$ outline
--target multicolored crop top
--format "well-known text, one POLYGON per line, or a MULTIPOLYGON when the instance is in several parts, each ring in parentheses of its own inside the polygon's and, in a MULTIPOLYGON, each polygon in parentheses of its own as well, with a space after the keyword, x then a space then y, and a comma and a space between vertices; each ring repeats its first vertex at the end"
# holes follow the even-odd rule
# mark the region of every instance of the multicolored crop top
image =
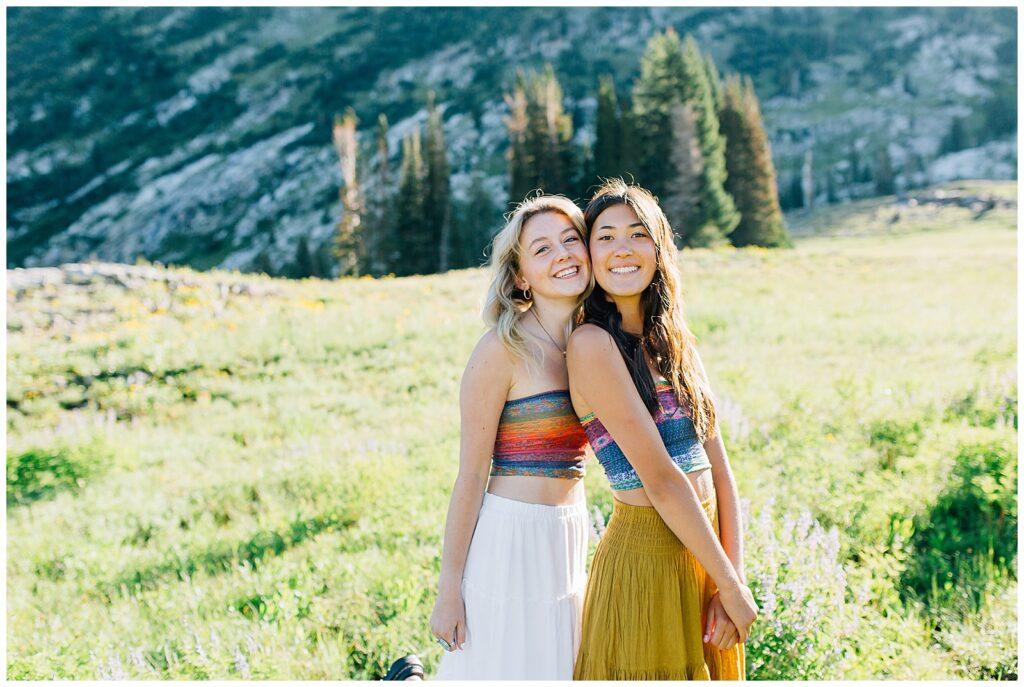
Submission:
MULTIPOLYGON (((670 382, 658 381, 656 387, 660 407, 654 418, 657 428, 672 461, 685 473, 711 467, 710 461, 698 437, 692 421, 689 405, 680 406, 670 382)), ((584 430, 600 463, 604 469, 613 490, 623 490, 639 488, 643 486, 633 467, 605 427, 593 412, 580 418, 584 430)))
POLYGON ((584 477, 586 456, 587 438, 573 409, 568 390, 556 390, 507 401, 501 414, 492 457, 491 476, 523 475, 576 480, 584 477))

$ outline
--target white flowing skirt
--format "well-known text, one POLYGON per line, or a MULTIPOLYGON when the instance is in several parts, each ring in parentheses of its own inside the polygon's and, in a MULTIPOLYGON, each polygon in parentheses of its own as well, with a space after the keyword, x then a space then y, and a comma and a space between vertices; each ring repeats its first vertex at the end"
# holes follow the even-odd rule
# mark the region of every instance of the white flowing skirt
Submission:
POLYGON ((585 501, 563 506, 550 506, 520 502, 486 493, 469 549, 462 585, 467 621, 467 637, 462 649, 443 654, 435 680, 571 680, 581 635, 581 619, 586 580, 585 568, 588 544, 589 524, 585 501))

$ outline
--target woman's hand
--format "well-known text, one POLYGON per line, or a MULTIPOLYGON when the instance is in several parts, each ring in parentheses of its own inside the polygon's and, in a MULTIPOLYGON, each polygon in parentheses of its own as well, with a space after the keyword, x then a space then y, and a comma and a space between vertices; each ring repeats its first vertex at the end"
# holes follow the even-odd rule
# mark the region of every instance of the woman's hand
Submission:
POLYGON ((448 642, 452 651, 461 649, 466 637, 466 627, 465 608, 461 593, 438 594, 430 619, 430 625, 433 635, 448 642))
POLYGON ((735 626, 738 633, 740 642, 745 642, 749 635, 749 630, 755 619, 759 610, 751 591, 747 585, 741 583, 730 589, 719 589, 718 595, 726 613, 735 626))
POLYGON ((729 650, 739 642, 738 630, 726 612, 718 593, 716 592, 712 597, 706 610, 703 642, 711 644, 720 650, 729 650))

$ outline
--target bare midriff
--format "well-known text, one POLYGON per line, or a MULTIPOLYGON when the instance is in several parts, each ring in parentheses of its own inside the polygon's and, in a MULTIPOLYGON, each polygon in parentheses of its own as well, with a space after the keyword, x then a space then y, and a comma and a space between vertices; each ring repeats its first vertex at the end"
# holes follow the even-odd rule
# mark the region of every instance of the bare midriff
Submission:
POLYGON ((487 488, 488 493, 505 498, 533 504, 555 506, 574 504, 585 499, 583 481, 536 476, 509 475, 507 476, 491 476, 487 488))
MULTIPOLYGON (((698 500, 703 502, 715 496, 715 490, 710 467, 688 473, 684 473, 695 490, 698 500)), ((619 490, 613 491, 613 497, 617 500, 629 505, 647 507, 654 507, 643 488, 619 490)))

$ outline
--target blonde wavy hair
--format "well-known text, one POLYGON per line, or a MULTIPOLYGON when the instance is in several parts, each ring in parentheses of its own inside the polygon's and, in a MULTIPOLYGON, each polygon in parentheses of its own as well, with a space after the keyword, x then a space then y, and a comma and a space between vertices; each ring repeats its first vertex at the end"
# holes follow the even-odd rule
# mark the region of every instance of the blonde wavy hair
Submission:
MULTIPOLYGON (((562 195, 538 195, 526 198, 506 217, 507 223, 492 240, 490 261, 491 277, 483 311, 483 318, 488 327, 492 328, 508 351, 528 364, 541 363, 544 357, 543 348, 538 342, 528 340, 522 328, 521 318, 534 304, 514 283, 519 272, 522 249, 520 241, 525 225, 532 217, 549 212, 563 214, 578 231, 585 245, 589 237, 582 212, 574 202, 562 195)), ((590 286, 580 295, 572 316, 566 326, 566 337, 582 320, 583 302, 593 288, 594 280, 591 272, 590 286)))
POLYGON ((696 433, 702 442, 715 437, 717 417, 715 403, 708 381, 700 364, 696 348, 696 338, 686 325, 677 250, 673 240, 673 231, 656 198, 645 189, 617 178, 606 180, 595 193, 585 211, 585 221, 588 231, 602 212, 620 203, 631 207, 654 241, 656 248, 656 270, 651 283, 641 297, 643 332, 639 338, 623 330, 621 316, 600 285, 596 286, 585 303, 585 320, 604 329, 611 335, 622 355, 639 394, 652 414, 658 407, 655 384, 646 360, 648 355, 660 372, 671 384, 680 403, 689 405, 696 433))

